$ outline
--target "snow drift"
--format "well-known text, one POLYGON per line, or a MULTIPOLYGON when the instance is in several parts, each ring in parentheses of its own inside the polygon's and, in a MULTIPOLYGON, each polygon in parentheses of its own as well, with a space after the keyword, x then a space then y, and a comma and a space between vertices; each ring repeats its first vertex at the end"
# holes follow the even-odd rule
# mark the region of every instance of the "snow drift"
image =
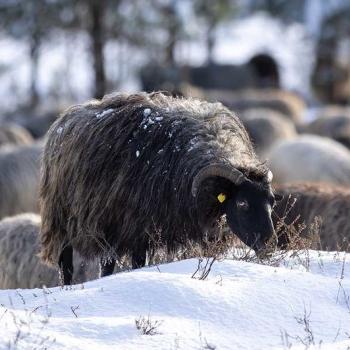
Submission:
POLYGON ((214 264, 211 272, 206 280, 191 279, 199 261, 193 259, 122 273, 66 289, 59 288, 27 290, 5 290, 0 292, 0 349, 10 348, 23 349, 243 349, 303 349, 307 348, 324 349, 346 349, 350 344, 350 281, 350 256, 343 253, 328 253, 311 251, 301 256, 286 259, 277 266, 270 266, 228 259, 214 264))

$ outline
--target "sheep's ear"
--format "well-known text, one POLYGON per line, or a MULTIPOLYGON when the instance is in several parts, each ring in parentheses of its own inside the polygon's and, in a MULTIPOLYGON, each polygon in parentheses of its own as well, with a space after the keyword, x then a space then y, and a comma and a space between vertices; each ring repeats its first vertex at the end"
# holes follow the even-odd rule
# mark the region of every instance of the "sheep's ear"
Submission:
POLYGON ((275 193, 274 196, 276 202, 277 200, 277 202, 282 200, 284 197, 283 195, 275 193))

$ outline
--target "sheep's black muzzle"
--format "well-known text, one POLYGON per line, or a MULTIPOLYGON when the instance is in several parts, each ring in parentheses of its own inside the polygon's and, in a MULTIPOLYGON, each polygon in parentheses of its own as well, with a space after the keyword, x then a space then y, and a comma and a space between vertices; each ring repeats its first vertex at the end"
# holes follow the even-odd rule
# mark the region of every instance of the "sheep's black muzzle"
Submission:
POLYGON ((272 255, 275 250, 276 250, 277 244, 277 238, 275 234, 274 234, 268 239, 261 239, 259 234, 256 241, 253 245, 252 247, 256 254, 258 258, 267 258, 272 255))

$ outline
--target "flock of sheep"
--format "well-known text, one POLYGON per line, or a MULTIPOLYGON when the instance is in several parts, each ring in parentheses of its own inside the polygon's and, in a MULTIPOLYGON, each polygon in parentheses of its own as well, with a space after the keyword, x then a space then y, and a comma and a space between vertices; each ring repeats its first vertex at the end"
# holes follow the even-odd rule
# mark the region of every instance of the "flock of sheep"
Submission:
MULTIPOLYGON (((285 230, 291 226, 305 223, 306 227, 312 224, 316 216, 320 218, 320 240, 317 248, 332 250, 341 248, 348 249, 350 201, 350 192, 348 188, 350 181, 350 108, 330 106, 317 109, 312 121, 306 121, 307 110, 303 100, 294 94, 275 90, 255 90, 239 93, 215 91, 200 91, 196 89, 185 90, 195 97, 211 101, 219 101, 235 112, 245 127, 252 141, 259 160, 270 168, 274 176, 273 186, 276 193, 283 195, 283 200, 275 203, 273 218, 275 225, 283 218, 285 230)), ((0 130, 0 288, 29 288, 59 285, 57 269, 46 265, 39 259, 39 234, 41 223, 39 212, 39 184, 41 159, 45 142, 42 129, 37 132, 16 124, 1 124, 0 130)), ((79 282, 98 277, 98 262, 87 263, 79 255, 74 258, 74 282, 79 282)), ((110 109, 106 108, 95 115, 102 117, 96 119, 99 124, 110 109)), ((282 232, 279 243, 282 248, 286 242, 287 232, 282 232)), ((56 124, 55 134, 59 139, 61 132, 56 124)), ((145 129, 153 124, 150 122, 143 125, 145 129)), ((136 158, 141 153, 135 149, 136 158)))

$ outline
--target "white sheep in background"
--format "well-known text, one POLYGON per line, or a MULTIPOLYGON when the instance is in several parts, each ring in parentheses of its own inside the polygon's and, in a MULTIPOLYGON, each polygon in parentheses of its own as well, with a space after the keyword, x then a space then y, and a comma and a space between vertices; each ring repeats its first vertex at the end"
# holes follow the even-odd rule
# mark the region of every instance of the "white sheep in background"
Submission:
POLYGON ((8 145, 19 145, 30 144, 34 142, 33 138, 29 132, 24 127, 14 124, 2 124, 4 125, 0 125, 0 147, 8 145))
MULTIPOLYGON (((37 255, 39 251, 39 242, 38 238, 40 223, 40 216, 32 213, 28 213, 6 218, 0 221, 0 289, 29 288, 39 288, 43 286, 51 287, 60 285, 57 270, 42 263, 37 255)), ((98 277, 98 264, 93 262, 83 265, 81 260, 77 257, 74 262, 75 266, 75 273, 73 277, 73 282, 78 284, 98 277)))
POLYGON ((26 212, 38 212, 38 188, 40 169, 40 159, 42 151, 42 143, 35 143, 31 145, 13 146, 7 146, 0 149, 0 219, 4 217, 26 212))
POLYGON ((346 147, 337 142, 327 138, 313 135, 304 135, 292 140, 283 141, 275 145, 268 156, 269 165, 274 174, 274 181, 277 183, 282 183, 303 181, 316 182, 327 182, 340 185, 350 185, 350 152, 346 147))
POLYGON ((279 141, 292 139, 298 136, 294 123, 280 113, 266 108, 253 108, 242 112, 240 116, 244 125, 247 130, 256 151, 260 159, 264 161, 271 148, 279 141))

